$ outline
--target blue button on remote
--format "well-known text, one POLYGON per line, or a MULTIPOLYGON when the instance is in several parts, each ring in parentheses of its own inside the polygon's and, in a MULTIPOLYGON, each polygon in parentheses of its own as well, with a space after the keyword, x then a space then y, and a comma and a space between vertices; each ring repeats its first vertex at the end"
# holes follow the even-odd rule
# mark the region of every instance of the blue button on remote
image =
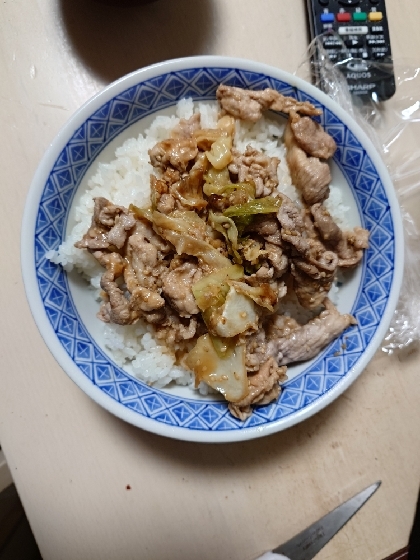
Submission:
POLYGON ((332 13, 322 13, 320 17, 322 23, 327 23, 334 22, 335 18, 334 14, 332 13))

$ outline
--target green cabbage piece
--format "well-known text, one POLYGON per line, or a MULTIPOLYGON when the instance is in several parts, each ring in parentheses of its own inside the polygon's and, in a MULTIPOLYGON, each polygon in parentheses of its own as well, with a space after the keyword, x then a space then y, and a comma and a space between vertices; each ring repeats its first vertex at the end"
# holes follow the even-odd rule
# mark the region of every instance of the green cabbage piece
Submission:
POLYGON ((189 211, 179 211, 170 216, 161 213, 157 211, 153 211, 151 216, 153 225, 155 232, 168 241, 173 244, 178 254, 185 254, 197 257, 200 263, 208 266, 211 270, 215 270, 231 266, 230 260, 224 256, 208 242, 202 239, 198 239, 193 235, 198 228, 205 227, 205 222, 199 218, 195 212, 189 211))
POLYGON ((249 389, 247 374, 245 363, 246 344, 241 344, 236 346, 223 357, 219 356, 213 344, 209 334, 205 334, 198 339, 195 347, 189 352, 184 361, 185 365, 194 372, 195 378, 195 386, 198 387, 199 383, 203 381, 213 388, 221 393, 229 402, 237 402, 247 396, 249 389))
POLYGON ((135 204, 130 204, 129 207, 129 211, 133 213, 138 219, 145 219, 151 222, 153 221, 152 216, 153 211, 150 207, 146 208, 140 208, 134 205, 135 204))
POLYGON ((220 358, 225 358, 229 356, 234 350, 237 344, 237 341, 235 337, 229 338, 222 338, 209 333, 212 344, 217 353, 220 358))
POLYGON ((249 199, 255 199, 255 188, 253 184, 247 183, 235 183, 225 182, 224 184, 212 183, 206 182, 203 187, 203 192, 208 196, 215 194, 220 196, 227 195, 231 193, 236 190, 241 190, 246 194, 249 199))
POLYGON ((230 265, 205 276, 192 285, 192 291, 198 307, 201 311, 205 312, 210 309, 214 310, 223 304, 230 289, 229 281, 234 280, 241 280, 244 276, 244 271, 242 267, 238 265, 230 265))
POLYGON ((242 259, 238 251, 238 231, 235 223, 232 218, 227 217, 222 214, 216 214, 211 211, 209 211, 208 221, 212 228, 222 234, 225 238, 229 249, 229 253, 233 255, 234 259, 237 264, 242 264, 242 259))
POLYGON ((269 196, 262 198, 252 200, 244 204, 232 206, 226 209, 223 213, 224 216, 229 217, 244 217, 253 216, 259 214, 277 213, 282 203, 282 199, 269 196))

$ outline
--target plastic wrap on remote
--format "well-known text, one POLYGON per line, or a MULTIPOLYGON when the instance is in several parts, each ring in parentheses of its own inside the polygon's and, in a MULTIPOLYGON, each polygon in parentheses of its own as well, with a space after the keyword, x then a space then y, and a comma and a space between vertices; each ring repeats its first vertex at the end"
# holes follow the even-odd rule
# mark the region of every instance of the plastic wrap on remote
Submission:
MULTIPOLYGON (((391 354, 396 350, 405 348, 414 342, 420 342, 420 237, 419 233, 420 219, 420 139, 420 69, 410 60, 394 60, 393 68, 396 82, 396 93, 389 101, 381 102, 375 95, 360 97, 351 94, 339 66, 353 60, 357 62, 349 53, 345 60, 334 64, 329 60, 328 55, 323 46, 323 36, 312 42, 296 74, 311 82, 324 91, 348 113, 354 118, 370 138, 383 158, 388 168, 400 203, 405 235, 405 263, 403 283, 398 304, 382 348, 386 352, 391 354)), ((386 72, 386 64, 377 63, 381 65, 386 72)))

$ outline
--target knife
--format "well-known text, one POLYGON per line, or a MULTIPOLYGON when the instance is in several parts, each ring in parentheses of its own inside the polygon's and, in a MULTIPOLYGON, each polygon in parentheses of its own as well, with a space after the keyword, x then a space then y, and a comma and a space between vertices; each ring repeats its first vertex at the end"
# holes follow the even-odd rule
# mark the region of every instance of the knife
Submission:
POLYGON ((382 481, 378 481, 345 502, 313 524, 289 540, 272 551, 264 554, 255 560, 312 560, 318 553, 332 538, 353 516, 375 492, 379 487, 382 481))

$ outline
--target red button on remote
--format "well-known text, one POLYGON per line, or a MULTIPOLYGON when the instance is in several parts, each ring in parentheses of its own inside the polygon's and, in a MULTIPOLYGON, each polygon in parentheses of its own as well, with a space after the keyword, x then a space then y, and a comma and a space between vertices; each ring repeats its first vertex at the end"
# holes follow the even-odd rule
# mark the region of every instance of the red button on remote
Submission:
POLYGON ((351 21, 351 14, 347 12, 336 13, 336 20, 339 22, 347 22, 351 21))

